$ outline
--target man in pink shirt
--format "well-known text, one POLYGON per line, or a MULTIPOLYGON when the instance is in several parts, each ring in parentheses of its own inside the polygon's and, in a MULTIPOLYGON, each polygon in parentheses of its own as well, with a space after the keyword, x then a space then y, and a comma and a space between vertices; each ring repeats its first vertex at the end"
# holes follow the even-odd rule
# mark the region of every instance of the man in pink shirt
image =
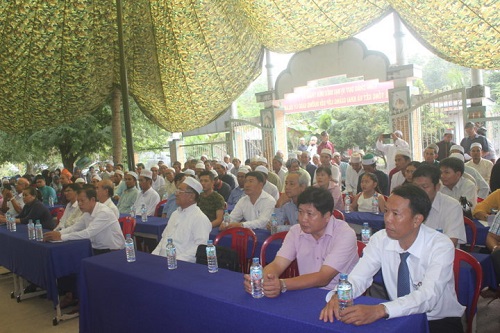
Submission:
MULTIPOLYGON (((339 283, 339 273, 349 273, 358 261, 356 234, 344 221, 335 219, 331 213, 334 205, 333 199, 327 189, 309 187, 299 195, 297 200, 299 224, 292 226, 274 260, 264 268, 264 293, 266 297, 276 297, 288 290, 296 290, 317 287, 324 287, 330 290, 339 283), (286 279, 278 279, 294 259, 297 259, 300 276, 286 279)), ((244 277, 244 285, 247 292, 251 293, 250 277, 247 273, 244 277)))

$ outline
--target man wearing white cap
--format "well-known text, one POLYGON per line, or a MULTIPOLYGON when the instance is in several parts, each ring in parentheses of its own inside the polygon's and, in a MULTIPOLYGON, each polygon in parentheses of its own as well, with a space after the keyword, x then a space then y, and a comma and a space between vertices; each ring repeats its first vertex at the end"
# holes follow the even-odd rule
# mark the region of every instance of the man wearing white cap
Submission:
POLYGON ((101 180, 109 179, 113 176, 114 172, 114 163, 111 161, 107 161, 105 166, 105 170, 100 174, 100 177, 103 179, 101 180))
POLYGON ((437 160, 439 161, 447 157, 449 157, 451 145, 452 146, 457 144, 452 141, 453 137, 453 130, 449 129, 446 129, 443 135, 443 137, 442 141, 437 142, 436 144, 439 149, 438 154, 437 160))
POLYGON ((174 168, 170 168, 165 165, 164 165, 160 167, 160 171, 165 180, 165 184, 162 189, 161 191, 163 195, 163 198, 168 197, 174 193, 176 189, 175 183, 174 180, 175 174, 175 170, 174 168))
POLYGON ((362 155, 357 152, 355 152, 351 155, 349 165, 346 170, 346 176, 345 187, 348 194, 352 195, 356 195, 357 193, 358 180, 360 176, 364 173, 361 162, 362 162, 362 155))
POLYGON ((176 202, 178 206, 177 210, 172 213, 167 226, 162 234, 162 238, 152 254, 166 257, 166 246, 169 238, 171 238, 176 248, 177 259, 179 260, 196 263, 196 253, 198 245, 207 243, 212 226, 208 218, 197 205, 198 198, 203 189, 201 184, 195 179, 191 177, 186 177, 186 179, 181 183, 176 191, 176 202))
POLYGON ((152 187, 159 195, 163 195, 162 190, 165 184, 165 181, 163 177, 159 176, 159 168, 157 165, 153 165, 150 169, 150 170, 152 174, 152 187))
MULTIPOLYGON (((320 158, 320 166, 327 167, 331 169, 331 173, 332 173, 331 177, 333 181, 340 185, 340 180, 341 176, 340 169, 337 165, 331 162, 333 154, 331 150, 329 149, 324 149, 321 151, 320 158)), ((313 180, 313 184, 316 184, 316 174, 315 172, 313 180)))
MULTIPOLYGON (((381 171, 376 169, 377 162, 376 158, 373 154, 369 153, 362 157, 362 165, 365 172, 369 172, 375 174, 377 178, 378 182, 378 186, 381 194, 388 196, 389 194, 389 182, 387 174, 381 171)), ((357 192, 360 193, 361 191, 361 181, 362 173, 358 179, 357 192)))
POLYGON ((407 149, 397 149, 395 157, 395 166, 399 171, 395 173, 392 177, 390 181, 390 193, 396 187, 403 184, 406 179, 404 175, 407 166, 411 161, 411 152, 407 149))
POLYGON ((409 145, 406 141, 402 139, 403 133, 399 130, 397 130, 391 134, 391 137, 394 142, 393 144, 384 144, 383 141, 384 139, 383 134, 380 135, 376 143, 376 148, 382 152, 383 152, 386 158, 387 167, 386 171, 387 175, 395 166, 395 157, 397 149, 409 149, 409 145))
POLYGON ((218 175, 218 178, 222 181, 226 183, 230 186, 231 190, 235 188, 236 184, 236 180, 234 176, 230 173, 227 173, 227 164, 224 162, 217 162, 214 168, 218 175))
POLYGON ((194 171, 195 170, 196 179, 199 179, 199 176, 201 172, 206 171, 205 163, 201 161, 200 161, 196 163, 195 167, 194 171))
POLYGON ((112 178, 111 178, 114 184, 114 195, 113 199, 115 200, 119 200, 119 199, 125 190, 126 188, 125 182, 123 180, 124 176, 124 172, 121 170, 116 170, 112 178))
POLYGON ((279 198, 279 191, 277 187, 273 184, 268 181, 267 182, 268 178, 269 171, 266 167, 262 166, 257 166, 255 170, 255 172, 261 172, 263 175, 265 179, 264 183, 263 190, 269 194, 277 201, 279 198))
POLYGON ((139 193, 137 186, 137 182, 138 176, 134 171, 130 171, 125 174, 124 180, 126 188, 120 197, 117 205, 118 209, 121 214, 130 214, 131 209, 135 202, 139 193))
MULTIPOLYGON (((257 166, 262 166, 268 169, 267 180, 269 182, 274 185, 279 189, 283 188, 282 187, 282 183, 279 177, 275 172, 269 171, 267 158, 263 157, 258 157, 257 162, 257 166)), ((255 171, 256 167, 252 169, 255 171)))
MULTIPOLYGON (((235 227, 243 227, 255 229, 265 229, 267 224, 268 223, 276 205, 276 201, 273 197, 263 190, 265 178, 262 172, 253 171, 246 174, 244 187, 246 195, 240 199, 231 213, 230 218, 233 222, 229 224, 228 228, 235 227)), ((224 226, 218 229, 223 230, 224 226)))
MULTIPOLYGON (((477 189, 478 198, 479 197, 484 199, 489 195, 490 191, 490 187, 488 183, 484 179, 477 170, 468 165, 464 164, 464 172, 463 177, 464 177, 472 181, 475 185, 477 189)), ((463 147, 457 145, 451 146, 449 157, 459 158, 462 162, 465 162, 463 152, 463 147), (453 148, 456 147, 456 149, 453 148)))
POLYGON ((140 213, 142 205, 145 205, 148 216, 153 216, 155 213, 156 205, 160 202, 160 198, 158 193, 152 188, 152 172, 146 169, 142 170, 139 176, 139 184, 141 191, 138 195, 136 200, 134 204, 136 211, 140 213))
POLYGON ((341 180, 343 184, 345 184, 346 176, 346 172, 348 165, 349 164, 341 160, 341 155, 339 152, 335 152, 334 154, 333 152, 333 162, 339 167, 341 175, 341 180))
POLYGON ((240 166, 238 167, 237 178, 238 186, 235 187, 231 192, 229 197, 227 201, 227 208, 230 212, 231 211, 233 210, 236 204, 240 199, 242 197, 245 195, 244 188, 245 176, 249 171, 250 173, 250 168, 246 166, 240 166))
POLYGON ((480 143, 476 142, 471 144, 469 154, 471 155, 472 159, 465 164, 471 167, 478 171, 487 183, 490 181, 491 171, 493 167, 493 163, 486 159, 482 158, 482 147, 480 143))

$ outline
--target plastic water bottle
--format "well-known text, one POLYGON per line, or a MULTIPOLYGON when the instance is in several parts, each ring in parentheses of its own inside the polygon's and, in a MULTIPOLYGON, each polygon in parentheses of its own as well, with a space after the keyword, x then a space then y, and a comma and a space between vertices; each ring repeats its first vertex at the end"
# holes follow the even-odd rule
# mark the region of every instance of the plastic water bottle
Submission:
POLYGON ((230 224, 230 216, 227 209, 226 211, 225 209, 223 220, 223 226, 226 227, 230 224))
POLYGON ((338 285, 337 292, 338 296, 339 306, 341 310, 346 308, 347 307, 352 306, 353 302, 353 298, 352 287, 351 283, 348 280, 348 275, 344 273, 340 273, 340 281, 338 285))
POLYGON ((28 236, 29 240, 35 240, 35 231, 34 224, 32 219, 29 219, 28 228, 28 236))
POLYGON ((127 262, 135 262, 136 260, 135 248, 134 247, 134 242, 130 234, 128 234, 126 235, 125 246, 127 262))
POLYGON ((167 261, 168 269, 171 270, 175 269, 177 268, 176 249, 171 238, 169 238, 168 241, 166 248, 167 261))
POLYGON ((8 212, 6 214, 6 222, 7 230, 11 231, 11 214, 12 213, 8 212))
POLYGON ((361 231, 361 239, 364 244, 368 244, 369 241, 371 236, 371 229, 368 223, 369 222, 364 222, 361 231))
POLYGON ((15 216, 11 214, 10 217, 10 231, 12 232, 16 232, 17 228, 15 220, 15 216))
POLYGON ((345 213, 350 213, 351 209, 351 202, 350 195, 348 194, 346 194, 345 199, 345 213))
POLYGON ((136 216, 136 213, 135 206, 131 206, 130 211, 130 216, 134 218, 135 220, 136 216))
POLYGON ((208 269, 209 273, 213 273, 218 272, 218 265, 216 252, 216 248, 213 244, 213 240, 208 240, 206 250, 207 257, 208 269))
POLYGON ((277 233, 278 222, 277 221, 276 214, 274 213, 272 213, 271 220, 271 233, 272 235, 276 233, 277 233))
POLYGON ((377 214, 379 213, 379 208, 377 195, 375 192, 372 198, 372 213, 377 214))
POLYGON ((43 231, 41 223, 40 225, 40 220, 36 220, 35 227, 34 226, 35 232, 35 237, 36 241, 43 241, 43 231))
POLYGON ((141 209, 141 218, 142 222, 146 222, 148 221, 148 217, 146 208, 145 204, 142 204, 141 209))
POLYGON ((51 196, 49 196, 48 201, 49 207, 54 207, 54 198, 51 196))
POLYGON ((251 293, 253 298, 261 298, 264 296, 263 289, 263 269, 259 261, 259 258, 253 258, 253 262, 250 268, 251 288, 251 293))

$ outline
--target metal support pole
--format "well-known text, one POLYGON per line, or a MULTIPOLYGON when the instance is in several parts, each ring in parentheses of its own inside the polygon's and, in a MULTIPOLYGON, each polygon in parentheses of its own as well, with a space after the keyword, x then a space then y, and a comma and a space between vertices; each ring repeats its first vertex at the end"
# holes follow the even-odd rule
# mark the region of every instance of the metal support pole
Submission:
POLYGON ((122 97, 123 111, 125 127, 128 167, 131 171, 135 170, 135 164, 132 133, 130 113, 129 106, 129 102, 128 83, 125 59, 124 43, 123 36, 123 25, 122 2, 121 0, 116 0, 117 12, 117 18, 118 38, 120 62, 120 77, 122 97))

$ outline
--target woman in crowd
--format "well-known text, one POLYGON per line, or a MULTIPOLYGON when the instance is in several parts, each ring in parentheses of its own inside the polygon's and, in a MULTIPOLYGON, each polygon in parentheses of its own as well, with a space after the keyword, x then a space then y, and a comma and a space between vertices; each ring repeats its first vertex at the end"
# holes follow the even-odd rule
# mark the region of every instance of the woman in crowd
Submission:
POLYGON ((333 198, 334 202, 334 209, 344 210, 344 203, 342 199, 342 195, 340 186, 335 182, 331 178, 332 173, 331 172, 331 168, 322 166, 316 169, 316 183, 313 187, 318 187, 326 189, 330 192, 333 198))
POLYGON ((37 188, 29 187, 23 190, 23 200, 25 205, 16 219, 16 223, 27 224, 31 219, 35 224, 38 219, 42 225, 44 229, 54 229, 54 223, 53 218, 49 210, 43 203, 41 200, 41 195, 37 188))
POLYGON ((413 174, 416 169, 421 165, 421 162, 415 161, 411 161, 407 166, 404 173, 405 179, 404 183, 403 181, 403 185, 405 184, 412 183, 413 179, 413 174))

